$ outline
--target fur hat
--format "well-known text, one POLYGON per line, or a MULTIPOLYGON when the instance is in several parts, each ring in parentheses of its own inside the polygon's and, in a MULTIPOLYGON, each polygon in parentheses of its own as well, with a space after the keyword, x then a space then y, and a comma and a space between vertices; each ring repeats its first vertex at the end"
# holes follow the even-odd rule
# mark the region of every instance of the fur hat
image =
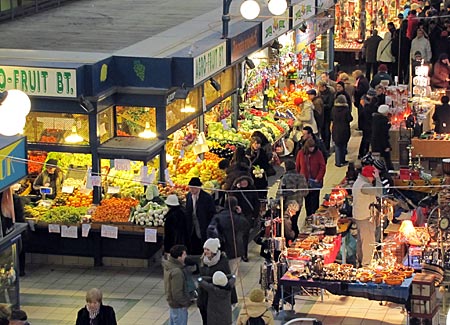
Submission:
POLYGON ((347 100, 345 96, 343 95, 338 95, 335 100, 334 103, 335 106, 348 106, 347 100))
POLYGON ((249 295, 249 298, 251 302, 259 303, 264 301, 265 299, 265 295, 263 290, 259 288, 255 288, 253 289, 252 289, 249 295))
POLYGON ((173 194, 170 195, 166 197, 168 198, 163 202, 167 205, 170 206, 178 206, 180 205, 179 202, 177 195, 173 194))
POLYGON ((191 186, 195 186, 199 187, 202 186, 202 183, 198 177, 192 177, 190 180, 188 185, 191 186))
POLYGON ((361 175, 365 177, 374 177, 375 169, 375 167, 370 165, 366 166, 365 166, 362 168, 361 175))
POLYGON ((385 115, 389 113, 389 106, 384 104, 382 106, 381 104, 378 108, 378 113, 385 115))
POLYGON ((210 238, 206 240, 203 246, 203 248, 209 249, 213 254, 215 254, 217 253, 219 248, 220 248, 220 240, 217 238, 210 238))
POLYGON ((228 283, 228 280, 226 275, 221 271, 216 271, 213 275, 212 281, 214 285, 219 286, 225 287, 228 283))

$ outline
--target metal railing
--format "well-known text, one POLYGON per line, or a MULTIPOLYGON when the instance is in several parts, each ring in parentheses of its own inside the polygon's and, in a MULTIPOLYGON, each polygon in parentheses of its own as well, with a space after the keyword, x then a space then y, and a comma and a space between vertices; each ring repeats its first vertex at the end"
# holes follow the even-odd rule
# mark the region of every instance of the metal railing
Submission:
POLYGON ((28 16, 50 9, 57 7, 66 2, 72 1, 74 0, 0 0, 0 23, 13 20, 21 17, 28 16))

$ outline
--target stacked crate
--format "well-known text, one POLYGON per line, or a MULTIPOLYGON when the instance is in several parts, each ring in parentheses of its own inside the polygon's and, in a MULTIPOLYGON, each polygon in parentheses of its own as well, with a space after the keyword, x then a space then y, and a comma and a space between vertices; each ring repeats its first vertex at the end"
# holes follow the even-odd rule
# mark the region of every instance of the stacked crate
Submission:
POLYGON ((412 282, 411 311, 409 317, 409 325, 439 325, 439 305, 437 302, 435 286, 435 276, 427 273, 416 274, 412 282))

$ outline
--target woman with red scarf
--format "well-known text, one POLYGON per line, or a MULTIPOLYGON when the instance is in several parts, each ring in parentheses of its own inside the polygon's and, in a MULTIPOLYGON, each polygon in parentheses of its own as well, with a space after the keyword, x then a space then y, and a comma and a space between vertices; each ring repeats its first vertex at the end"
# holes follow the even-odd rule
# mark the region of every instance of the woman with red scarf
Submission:
POLYGON ((323 180, 326 170, 326 166, 324 158, 321 151, 317 148, 314 139, 307 139, 303 147, 298 153, 296 159, 296 168, 297 172, 303 175, 307 179, 309 188, 309 193, 305 198, 306 215, 309 216, 316 212, 319 207, 320 189, 323 185, 323 180))

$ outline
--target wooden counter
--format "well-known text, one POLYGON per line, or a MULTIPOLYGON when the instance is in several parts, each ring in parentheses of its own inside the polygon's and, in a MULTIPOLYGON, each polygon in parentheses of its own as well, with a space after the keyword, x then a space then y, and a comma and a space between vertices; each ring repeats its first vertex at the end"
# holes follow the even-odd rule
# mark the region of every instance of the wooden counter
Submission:
POLYGON ((413 158, 415 158, 417 154, 421 154, 424 158, 450 158, 450 141, 444 140, 426 140, 414 138, 412 140, 412 145, 414 148, 412 151, 413 158))

